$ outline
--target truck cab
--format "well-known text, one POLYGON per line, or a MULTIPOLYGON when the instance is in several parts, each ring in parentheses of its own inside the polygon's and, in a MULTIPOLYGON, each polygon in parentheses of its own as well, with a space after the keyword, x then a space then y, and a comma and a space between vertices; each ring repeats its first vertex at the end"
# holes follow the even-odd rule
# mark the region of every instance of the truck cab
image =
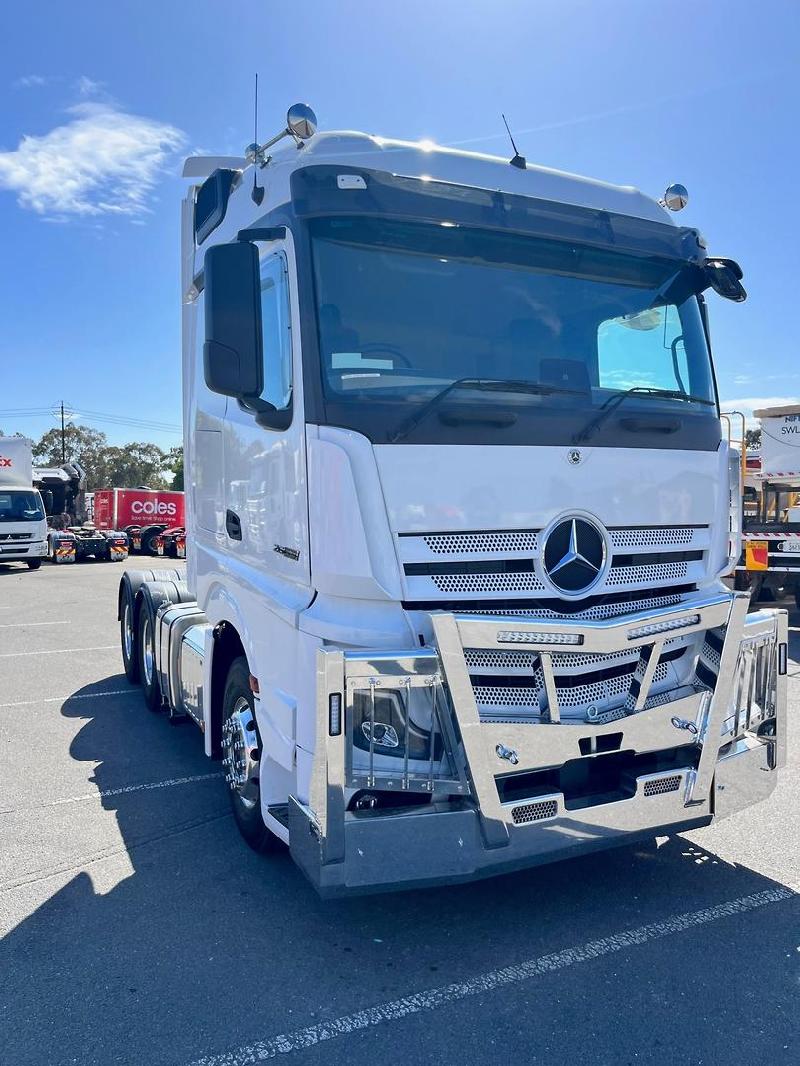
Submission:
POLYGON ((0 438, 0 563, 25 562, 29 569, 38 569, 47 551, 47 523, 42 497, 33 483, 32 452, 32 442, 26 438, 18 437, 0 438))
POLYGON ((146 698, 202 725, 208 755, 222 757, 239 828, 254 847, 278 836, 323 895, 467 879, 709 821, 768 793, 783 759, 782 706, 786 649, 785 616, 771 611, 746 618, 747 597, 729 593, 720 580, 738 557, 738 496, 729 489, 736 458, 721 431, 704 292, 744 299, 737 264, 709 257, 699 232, 676 224, 664 206, 636 191, 502 159, 352 133, 299 132, 289 113, 288 145, 269 156, 256 144, 245 160, 189 159, 186 173, 203 178, 184 200, 182 245, 184 418, 187 477, 187 586, 170 591, 135 578, 119 591, 123 646, 137 647, 146 698), (763 683, 744 700, 736 679, 755 670, 763 683))

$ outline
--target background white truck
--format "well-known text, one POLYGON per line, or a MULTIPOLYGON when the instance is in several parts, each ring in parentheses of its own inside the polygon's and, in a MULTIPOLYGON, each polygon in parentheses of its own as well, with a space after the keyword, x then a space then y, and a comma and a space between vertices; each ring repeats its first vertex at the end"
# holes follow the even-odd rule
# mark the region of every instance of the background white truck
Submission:
POLYGON ((754 603, 767 595, 775 596, 792 595, 800 609, 800 404, 755 410, 761 426, 761 441, 758 453, 748 464, 744 479, 743 551, 736 569, 736 587, 748 590, 754 603))
POLYGON ((25 562, 30 569, 38 569, 47 553, 47 525, 45 512, 40 492, 33 486, 32 441, 21 437, 0 437, 0 563, 25 562))
POLYGON ((186 585, 173 573, 126 572, 118 591, 123 663, 151 709, 197 721, 209 756, 222 759, 237 825, 256 849, 282 840, 319 892, 330 895, 470 879, 710 822, 769 795, 785 757, 787 628, 785 612, 747 613, 747 597, 722 585, 740 553, 738 459, 721 432, 704 291, 743 301, 740 268, 710 255, 696 229, 677 226, 664 207, 683 207, 686 191, 672 186, 660 203, 635 191, 512 161, 351 133, 320 133, 310 108, 290 108, 286 131, 238 159, 188 159, 185 174, 204 179, 189 191, 182 210, 183 393, 188 515, 186 585))

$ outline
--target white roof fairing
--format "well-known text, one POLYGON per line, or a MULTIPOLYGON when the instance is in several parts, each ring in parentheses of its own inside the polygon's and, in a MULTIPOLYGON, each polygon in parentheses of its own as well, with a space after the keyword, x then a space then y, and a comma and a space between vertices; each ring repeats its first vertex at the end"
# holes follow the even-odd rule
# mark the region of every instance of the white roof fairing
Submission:
MULTIPOLYGON (((512 166, 505 158, 422 143, 401 141, 349 131, 319 132, 299 147, 288 138, 275 147, 268 166, 258 171, 260 183, 268 186, 265 202, 259 207, 248 201, 254 218, 290 199, 289 178, 296 169, 315 164, 340 164, 387 172, 396 176, 426 178, 455 184, 532 197, 635 217, 670 225, 676 224, 672 216, 654 200, 632 187, 615 185, 531 164, 525 170, 512 166)), ((218 166, 244 164, 244 160, 219 157, 188 157, 184 167, 185 176, 204 177, 218 166)))

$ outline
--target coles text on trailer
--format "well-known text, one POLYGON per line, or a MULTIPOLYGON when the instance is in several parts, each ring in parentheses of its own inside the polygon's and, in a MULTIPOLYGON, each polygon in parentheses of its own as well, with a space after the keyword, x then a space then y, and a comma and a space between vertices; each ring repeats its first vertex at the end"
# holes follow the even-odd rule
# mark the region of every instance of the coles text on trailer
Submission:
POLYGON ((313 112, 299 104, 287 115, 288 148, 254 147, 245 159, 191 158, 184 173, 206 179, 185 197, 182 221, 184 446, 189 479, 187 575, 126 571, 118 599, 124 668, 151 708, 197 721, 209 756, 222 759, 237 827, 254 848, 282 839, 320 893, 337 894, 469 879, 711 822, 770 795, 786 753, 787 616, 778 610, 747 614, 747 598, 721 583, 740 553, 738 458, 722 435, 708 336, 706 291, 743 301, 740 268, 708 254, 696 228, 676 225, 665 207, 685 204, 685 190, 671 188, 659 202, 638 192, 506 160, 343 132, 316 134, 313 112), (270 169, 253 198, 246 168, 270 169))
POLYGON ((156 538, 164 529, 184 526, 184 493, 179 491, 116 488, 95 491, 94 496, 94 523, 100 529, 112 528, 124 530, 128 535, 132 550, 139 551, 145 554, 157 554, 156 538))

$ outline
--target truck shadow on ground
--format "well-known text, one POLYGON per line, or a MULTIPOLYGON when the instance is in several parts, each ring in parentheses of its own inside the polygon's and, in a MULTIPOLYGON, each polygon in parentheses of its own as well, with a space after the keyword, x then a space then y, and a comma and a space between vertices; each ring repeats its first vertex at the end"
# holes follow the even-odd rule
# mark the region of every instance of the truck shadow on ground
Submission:
MULTIPOLYGON (((368 1006, 775 887, 776 883, 744 866, 731 865, 682 838, 635 845, 478 883, 332 902, 319 901, 283 848, 266 857, 250 852, 236 833, 218 766, 205 760, 200 734, 187 725, 176 728, 145 709, 135 693, 103 698, 98 694, 126 687, 123 677, 110 677, 80 690, 62 706, 63 716, 85 720, 69 747, 72 760, 96 762, 93 781, 103 798, 31 811, 30 839, 48 818, 61 817, 69 841, 53 883, 63 884, 13 929, 0 946, 0 979, 3 983, 5 1061, 20 1066, 30 1063, 187 1063, 198 1056, 321 1021, 368 1006), (158 788, 131 790, 136 784, 197 777, 195 781, 158 788)), ((790 901, 747 914, 747 987, 795 981, 796 904, 790 901)), ((642 968, 636 996, 677 995, 673 979, 652 965, 653 954, 667 950, 657 942, 629 949, 625 965, 642 968)), ((741 942, 732 925, 713 964, 722 972, 741 968, 741 942)), ((52 874, 42 853, 40 870, 9 891, 42 897, 52 874)), ((731 998, 726 982, 705 987, 706 1005, 722 1005, 731 998)), ((765 1028, 778 1004, 758 999, 759 1025, 765 1028)), ((330 1061, 341 1061, 345 1045, 330 1044, 330 1061)), ((704 932, 694 929, 691 942, 696 952, 704 932)))

